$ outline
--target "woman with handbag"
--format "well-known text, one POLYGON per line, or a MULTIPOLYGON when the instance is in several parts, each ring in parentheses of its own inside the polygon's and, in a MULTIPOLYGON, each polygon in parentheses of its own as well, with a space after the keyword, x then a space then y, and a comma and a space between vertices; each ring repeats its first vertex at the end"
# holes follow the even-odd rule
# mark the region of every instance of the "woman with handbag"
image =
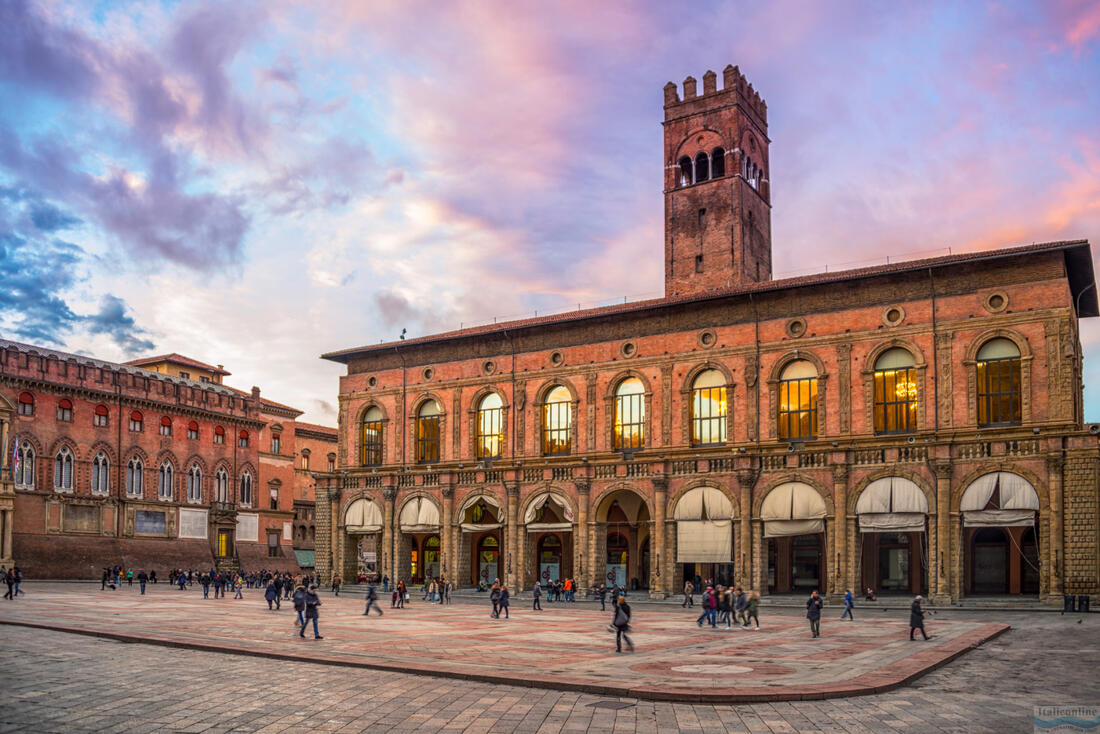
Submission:
POLYGON ((625 596, 621 595, 617 597, 616 609, 612 624, 612 626, 616 632, 616 652, 622 652, 622 641, 625 640, 628 647, 628 652, 634 652, 634 646, 632 641, 627 634, 630 629, 631 611, 630 606, 627 604, 625 596))

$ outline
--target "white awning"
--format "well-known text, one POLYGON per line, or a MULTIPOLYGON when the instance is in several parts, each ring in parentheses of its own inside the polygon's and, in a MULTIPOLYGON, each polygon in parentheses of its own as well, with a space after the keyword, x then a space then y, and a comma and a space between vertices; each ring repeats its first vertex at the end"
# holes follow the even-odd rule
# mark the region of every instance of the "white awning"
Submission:
POLYGON ((986 510, 984 511, 968 511, 963 513, 963 525, 970 527, 1009 527, 1022 526, 1029 527, 1035 524, 1035 510, 986 510))
POLYGON ((465 532, 478 532, 500 528, 504 525, 500 523, 485 524, 477 523, 462 523, 460 526, 461 530, 465 532))
POLYGON ((526 525, 526 531, 531 532, 567 531, 573 531, 573 523, 567 522, 559 523, 531 523, 526 525))
POLYGON ((858 515, 860 531, 865 533, 878 532, 919 532, 925 530, 925 521, 926 515, 922 513, 866 513, 858 515))
POLYGON ((761 509, 761 518, 764 522, 764 537, 776 537, 818 533, 824 531, 824 519, 827 515, 827 509, 824 501, 815 489, 805 483, 797 482, 789 482, 776 487, 766 496, 761 509))
POLYGON ((349 505, 344 516, 344 526, 346 531, 350 533, 369 533, 382 531, 383 517, 381 509, 376 502, 363 498, 356 500, 349 505))
POLYGON ((964 492, 960 502, 964 526, 991 526, 996 527, 1029 526, 1034 523, 1036 513, 1040 508, 1038 495, 1033 486, 1025 478, 1010 472, 1001 471, 984 475, 973 481, 964 492), (992 502, 996 491, 998 501, 992 502))
POLYGON ((856 508, 861 532, 904 532, 924 530, 925 523, 924 519, 928 512, 927 499, 918 485, 905 477, 884 477, 870 483, 860 495, 856 508))
POLYGON ((551 492, 543 492, 533 499, 529 504, 525 514, 524 522, 527 524, 533 523, 538 511, 549 502, 561 508, 561 514, 563 518, 571 523, 574 519, 574 513, 562 499, 551 492))
POLYGON ((416 497, 406 502, 402 509, 399 518, 400 529, 405 532, 430 532, 438 530, 440 526, 440 517, 438 508, 432 501, 424 497, 416 497))
POLYGON ((475 494, 467 497, 463 503, 459 510, 458 516, 462 517, 468 509, 474 505, 481 499, 485 504, 496 509, 499 515, 501 511, 501 507, 498 501, 494 496, 486 494, 475 494))
POLYGON ((728 520, 682 520, 677 523, 677 550, 676 563, 730 563, 732 556, 732 521, 728 520))
POLYGON ((686 492, 678 501, 673 513, 673 519, 679 521, 718 520, 724 520, 731 519, 734 514, 734 508, 727 496, 715 487, 697 487, 686 492))

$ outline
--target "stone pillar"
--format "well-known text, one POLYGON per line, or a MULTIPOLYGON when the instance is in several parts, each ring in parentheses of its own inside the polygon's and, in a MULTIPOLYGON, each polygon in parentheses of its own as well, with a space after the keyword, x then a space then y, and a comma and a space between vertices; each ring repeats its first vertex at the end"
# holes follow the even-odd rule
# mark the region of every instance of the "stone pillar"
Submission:
POLYGON ((951 602, 953 555, 956 551, 952 538, 950 502, 952 466, 949 460, 934 461, 933 468, 936 475, 936 505, 937 509, 936 536, 937 557, 929 560, 935 571, 930 570, 930 575, 935 577, 935 590, 931 595, 931 601, 938 604, 951 602))
POLYGON ((329 492, 328 481, 317 481, 315 489, 315 523, 318 531, 315 535, 315 571, 321 579, 330 578, 334 567, 333 559, 332 534, 332 503, 329 492))
POLYGON ((445 579, 450 579, 453 583, 455 579, 455 560, 453 554, 453 524, 452 520, 454 487, 449 485, 441 488, 442 502, 442 511, 440 531, 440 536, 442 563, 441 573, 445 579))
POLYGON ((388 576, 392 584, 397 582, 395 559, 395 537, 394 524, 395 520, 394 505, 396 490, 392 488, 382 489, 383 503, 383 517, 382 540, 380 551, 382 555, 380 567, 382 574, 388 576))
MULTIPOLYGON (((516 545, 517 549, 517 560, 515 572, 517 582, 514 592, 522 591, 528 579, 528 542, 525 524, 517 524, 517 531, 516 545)), ((563 542, 562 557, 562 573, 564 576, 565 550, 563 542)))
POLYGON ((654 509, 653 528, 651 534, 651 545, 650 574, 649 585, 651 598, 660 599, 667 598, 671 592, 671 580, 662 572, 661 565, 669 555, 665 544, 666 536, 666 511, 668 483, 667 475, 653 478, 654 500, 654 509))
POLYGON ((577 494, 577 511, 574 524, 574 559, 575 573, 582 590, 586 592, 593 586, 592 576, 593 560, 589 545, 589 529, 588 525, 590 494, 590 482, 586 477, 573 481, 577 494))
POLYGON ((505 577, 504 582, 512 589, 517 589, 517 577, 519 570, 517 566, 518 556, 518 506, 519 486, 517 482, 511 482, 506 485, 507 499, 506 546, 505 569, 505 577))
POLYGON ((8 510, 0 514, 0 519, 2 519, 2 557, 5 561, 9 561, 13 560, 13 544, 14 522, 14 514, 13 510, 8 510))
POLYGON ((1060 456, 1050 456, 1047 460, 1049 496, 1049 559, 1045 559, 1041 568, 1048 569, 1048 585, 1040 592, 1051 595, 1061 595, 1064 591, 1064 523, 1063 500, 1064 486, 1063 479, 1064 459, 1060 456))
POLYGON ((737 478, 740 489, 739 525, 740 533, 740 552, 737 569, 738 580, 743 586, 753 586, 753 546, 751 520, 752 516, 752 489, 759 474, 751 469, 742 469, 737 471, 737 478))
POLYGON ((767 574, 766 540, 763 536, 763 521, 755 519, 751 521, 752 527, 751 556, 751 577, 752 581, 750 585, 762 595, 768 595, 767 574))
MULTIPOLYGON (((847 520, 847 491, 848 469, 846 465, 833 466, 833 489, 835 520, 833 524, 834 536, 829 560, 831 567, 829 575, 830 594, 843 596, 845 589, 846 568, 849 562, 847 536, 848 525, 847 520)), ((854 594, 859 590, 853 590, 854 594)))
POLYGON ((861 580, 856 577, 861 561, 860 554, 862 550, 861 538, 856 525, 856 520, 855 516, 848 516, 847 521, 847 558, 845 578, 845 587, 852 589, 857 598, 863 590, 861 580))

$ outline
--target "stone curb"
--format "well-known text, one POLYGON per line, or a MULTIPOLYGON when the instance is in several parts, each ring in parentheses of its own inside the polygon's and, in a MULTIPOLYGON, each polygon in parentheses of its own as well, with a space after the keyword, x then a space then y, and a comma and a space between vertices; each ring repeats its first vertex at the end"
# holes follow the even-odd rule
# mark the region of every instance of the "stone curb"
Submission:
MULTIPOLYGON (((491 674, 425 666, 369 661, 336 656, 322 657, 240 648, 159 637, 142 637, 115 632, 24 621, 0 620, 0 624, 96 637, 126 643, 147 644, 200 651, 342 667, 347 667, 532 688, 569 691, 653 701, 719 704, 739 704, 786 701, 818 700, 879 694, 904 686, 1010 630, 1010 625, 989 623, 993 630, 975 630, 953 641, 944 654, 928 660, 927 664, 914 667, 912 658, 844 683, 789 687, 782 689, 725 689, 720 691, 604 685, 587 681, 531 676, 520 679, 501 674, 491 674), (896 675, 891 668, 902 668, 896 675)), ((933 652, 918 654, 917 659, 932 657, 933 652)))

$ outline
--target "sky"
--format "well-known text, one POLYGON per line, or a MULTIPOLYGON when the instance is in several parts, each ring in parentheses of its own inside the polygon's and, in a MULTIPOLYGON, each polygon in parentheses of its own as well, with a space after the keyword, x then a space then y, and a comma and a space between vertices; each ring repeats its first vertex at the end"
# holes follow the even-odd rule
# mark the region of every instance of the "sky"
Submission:
MULTIPOLYGON (((116 361, 175 351, 230 370, 228 383, 304 410, 303 420, 334 425, 340 365, 318 359, 323 352, 510 318, 659 295, 663 292, 662 85, 735 64, 768 102, 775 277, 1042 241, 1085 238, 1100 246, 1100 1, 1002 2, 534 2, 306 1, 167 2, 0 0, 0 336, 116 361)), ((1100 421, 1100 318, 1081 322, 1086 355, 1086 420, 1100 421)))

